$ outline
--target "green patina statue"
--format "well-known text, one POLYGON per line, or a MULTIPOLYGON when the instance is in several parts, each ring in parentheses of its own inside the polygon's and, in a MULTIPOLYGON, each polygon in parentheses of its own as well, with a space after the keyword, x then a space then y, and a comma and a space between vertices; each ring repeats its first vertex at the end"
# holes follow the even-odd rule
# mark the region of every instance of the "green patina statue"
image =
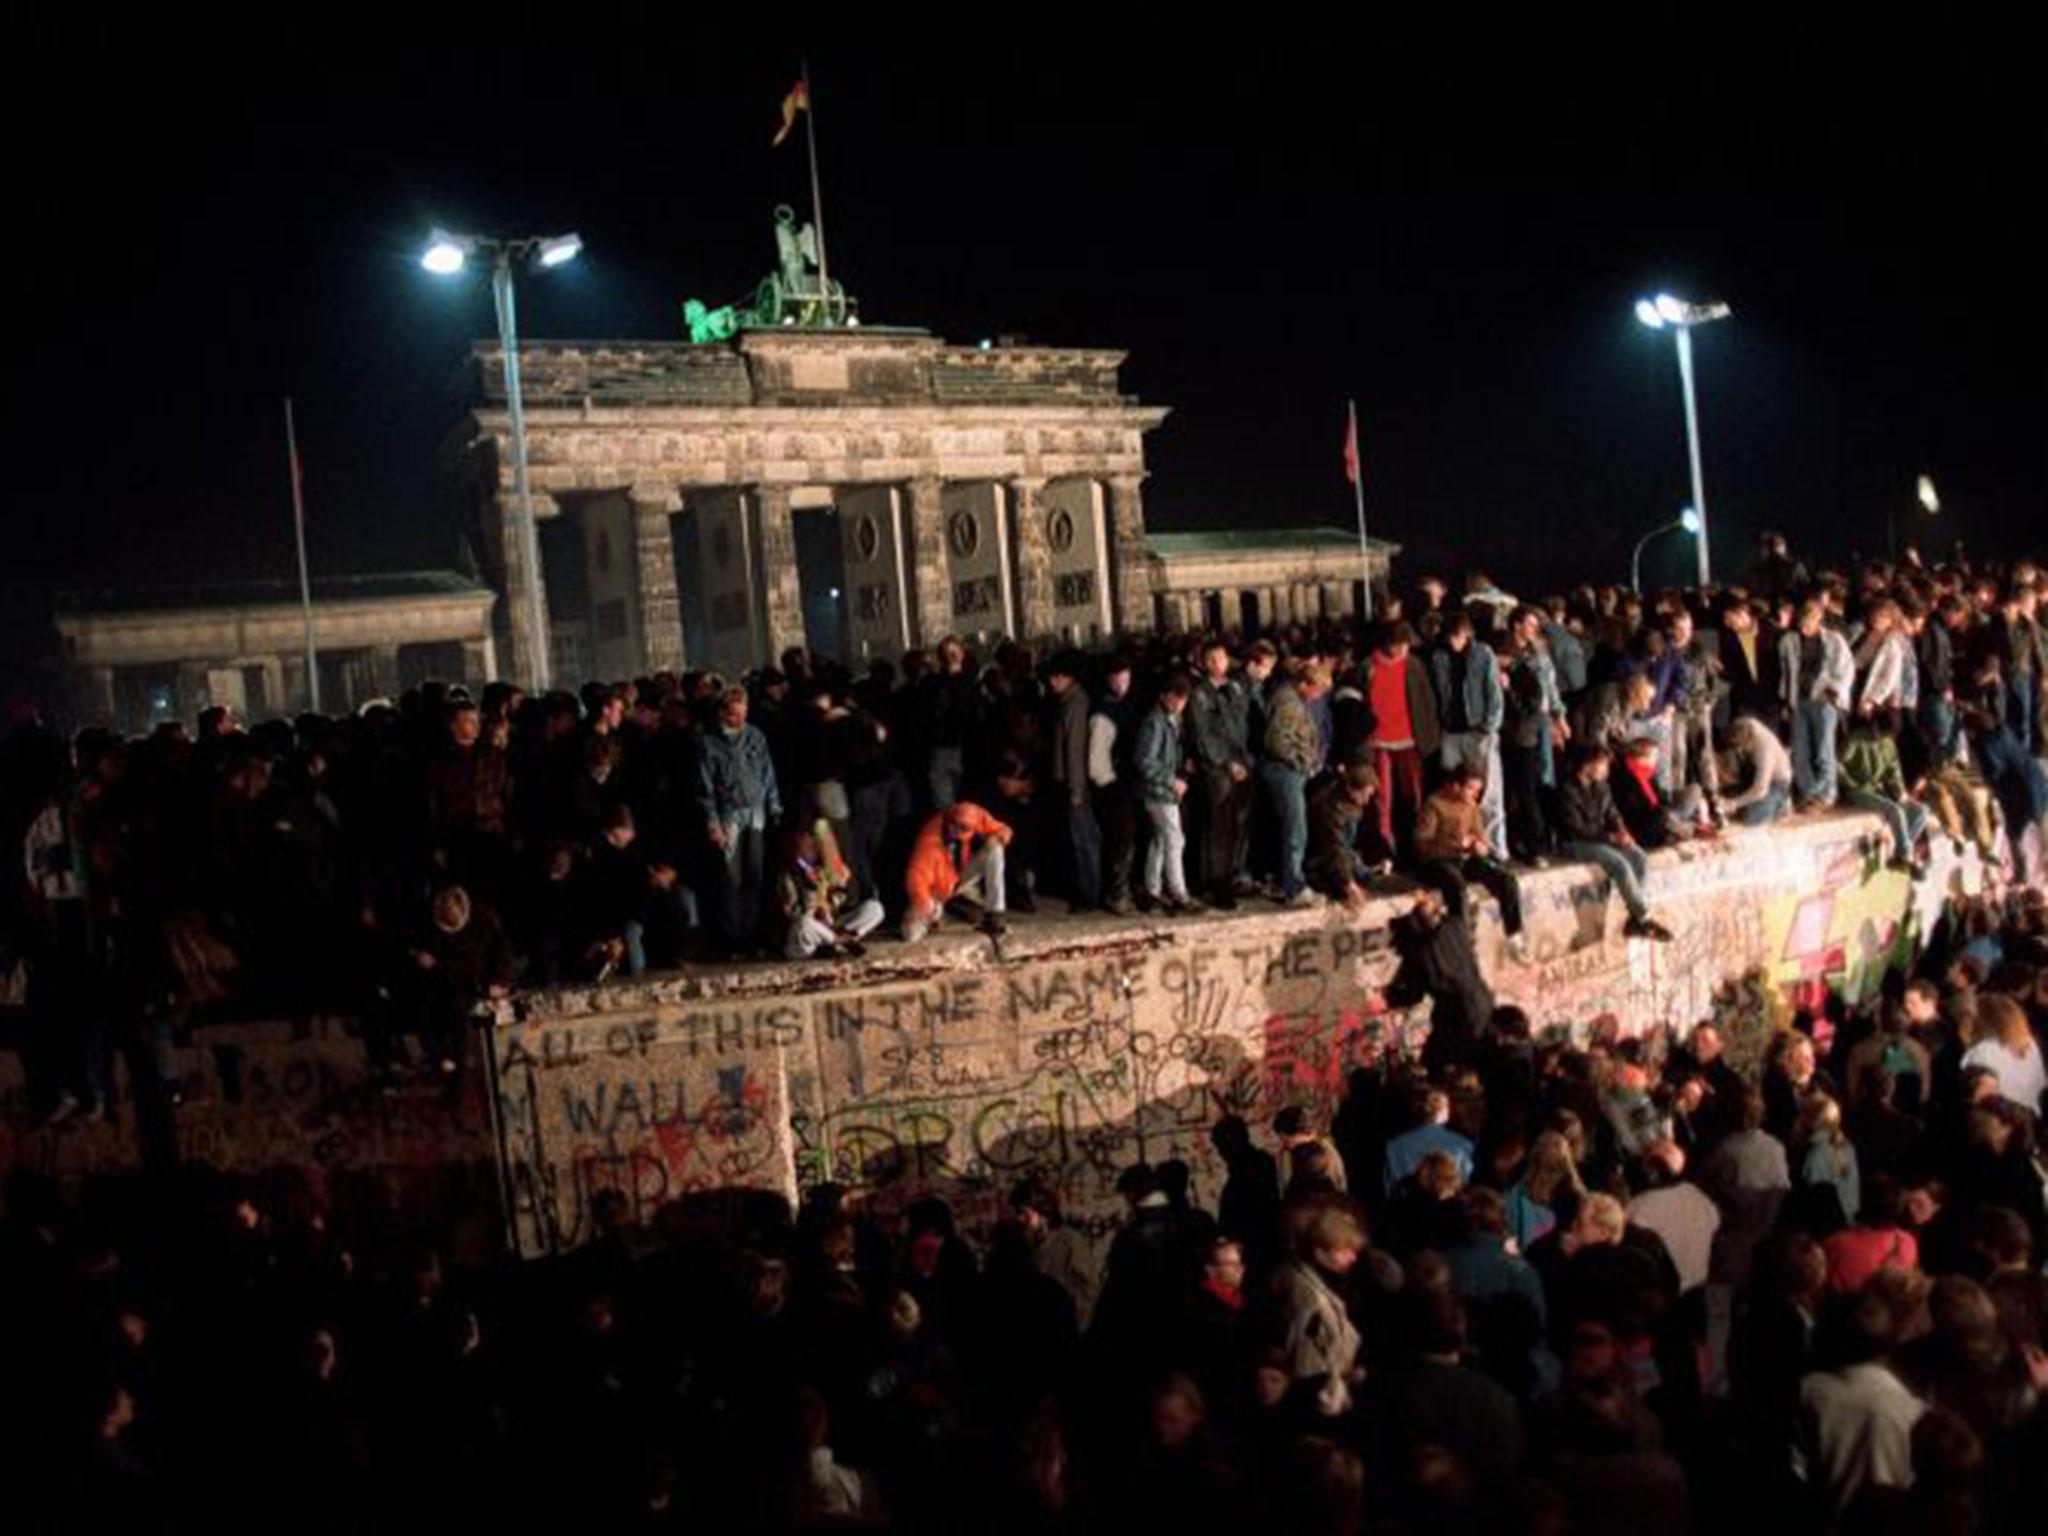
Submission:
POLYGON ((692 343, 709 343, 727 341, 741 329, 759 327, 831 328, 856 323, 853 304, 839 283, 825 280, 820 272, 816 232, 808 222, 799 226, 793 209, 779 205, 775 211, 778 270, 761 279, 750 304, 730 304, 713 309, 694 297, 683 305, 684 321, 692 343))

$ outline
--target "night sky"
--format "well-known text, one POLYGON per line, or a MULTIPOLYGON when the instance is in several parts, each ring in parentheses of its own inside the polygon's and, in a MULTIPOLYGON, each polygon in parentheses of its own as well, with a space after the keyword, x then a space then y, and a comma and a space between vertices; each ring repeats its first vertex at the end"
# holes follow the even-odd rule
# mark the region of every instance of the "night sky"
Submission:
MULTIPOLYGON (((2030 54, 2009 37, 1847 36, 1841 28, 1715 36, 1704 12, 1687 33, 1498 33, 1479 17, 1434 37, 1273 19, 1262 34, 1144 35, 1010 7, 942 38, 811 35, 831 263, 871 321, 922 325, 964 343, 993 335, 1129 349, 1126 386, 1175 412, 1152 440, 1147 514, 1158 529, 1350 522, 1339 457, 1344 396, 1359 397, 1374 532, 1406 545, 1405 571, 1485 563, 1511 584, 1624 579, 1632 540, 1688 499, 1673 346, 1632 321, 1631 300, 1660 288, 1732 303, 1736 319, 1698 334, 1706 474, 1720 567, 1735 569, 1766 526, 1834 557, 1881 546, 1887 506, 1908 519, 1915 475, 1934 473, 1948 502, 1939 535, 1985 549, 2048 548, 2048 389, 2037 226, 2048 141, 2030 54)), ((678 337, 682 298, 737 299, 772 265, 771 207, 805 200, 802 142, 768 145, 800 45, 766 10, 723 35, 670 8, 647 20, 578 8, 537 9, 502 46, 476 21, 356 20, 282 45, 245 31, 18 30, 16 70, 43 87, 9 101, 17 242, 12 299, 29 344, 8 377, 12 535, 2 575, 9 679, 38 639, 51 592, 113 583, 292 573, 280 399, 297 398, 317 570, 444 566, 457 558, 431 458, 456 415, 449 384, 466 340, 490 328, 487 285, 430 279, 415 263, 427 227, 582 232, 588 258, 521 287, 529 337, 678 337)), ((1670 538, 1654 574, 1678 577, 1690 547, 1670 538)))

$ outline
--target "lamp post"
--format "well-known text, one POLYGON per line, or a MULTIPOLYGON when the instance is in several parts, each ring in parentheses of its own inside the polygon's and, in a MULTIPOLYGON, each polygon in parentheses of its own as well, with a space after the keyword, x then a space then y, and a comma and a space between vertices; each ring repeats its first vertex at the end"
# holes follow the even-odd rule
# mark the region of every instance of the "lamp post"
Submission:
POLYGON ((1638 321, 1650 329, 1673 329, 1676 334, 1676 347, 1683 394, 1694 513, 1699 521, 1697 546, 1699 583, 1703 588, 1711 583, 1710 553, 1695 392, 1691 334, 1695 327, 1728 318, 1732 312, 1726 303, 1693 304, 1666 293, 1637 301, 1634 312, 1638 321))
POLYGON ((1634 548, 1631 560, 1631 590, 1640 596, 1640 558, 1646 546, 1656 538, 1675 529, 1681 529, 1696 536, 1701 535, 1703 525, 1695 509, 1687 506, 1678 518, 1654 528, 1639 539, 1634 548))
POLYGON ((547 271, 576 259, 583 247, 578 234, 501 238, 454 234, 437 229, 432 232, 421 265, 439 277, 460 274, 473 254, 483 253, 491 256, 494 311, 501 348, 514 466, 516 525, 514 532, 523 568, 520 593, 506 595, 515 605, 514 634, 521 635, 532 676, 525 680, 534 691, 549 689, 551 668, 546 643, 542 578, 536 521, 531 500, 518 352, 517 322, 513 275, 515 261, 547 271))

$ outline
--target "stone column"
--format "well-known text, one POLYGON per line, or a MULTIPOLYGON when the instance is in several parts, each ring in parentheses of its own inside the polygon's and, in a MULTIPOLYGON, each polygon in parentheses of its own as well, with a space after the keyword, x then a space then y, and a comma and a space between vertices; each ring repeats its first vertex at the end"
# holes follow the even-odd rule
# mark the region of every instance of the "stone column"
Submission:
POLYGON ((1011 481, 1009 489, 1015 529, 1017 605, 1020 638, 1028 640, 1049 636, 1054 630, 1055 604, 1051 549, 1045 526, 1046 513, 1037 500, 1045 482, 1041 479, 1030 478, 1011 481))
POLYGON ((465 681, 475 685, 488 684, 497 680, 496 654, 495 642, 488 635, 482 638, 462 642, 464 659, 463 668, 465 681))
POLYGON ((777 666, 784 650, 806 643, 791 510, 791 493, 787 487, 764 485, 755 487, 754 496, 758 515, 760 584, 768 664, 777 666))
POLYGON ((376 695, 396 699, 402 690, 402 684, 398 644, 377 644, 367 649, 373 690, 376 695))
POLYGON ((83 668, 79 677, 79 703, 88 723, 110 726, 116 724, 116 699, 114 669, 108 665, 83 668))
POLYGON ((629 492, 635 546, 642 661, 647 672, 681 672, 686 664, 680 594, 669 518, 682 509, 679 491, 662 485, 637 484, 629 492))
POLYGON ((1151 574, 1145 545, 1141 476, 1123 475, 1110 478, 1106 483, 1109 499, 1109 535, 1112 571, 1101 574, 1114 582, 1116 625, 1124 631, 1147 630, 1152 624, 1151 574))
POLYGON ((932 648, 953 628, 952 587, 945 536, 941 480, 927 476, 911 483, 909 504, 911 572, 919 646, 932 648))
POLYGON ((211 704, 207 664, 202 661, 181 661, 177 665, 175 705, 179 716, 189 723, 195 720, 198 713, 211 704))
POLYGON ((1312 621, 1322 615, 1321 594, 1318 584, 1311 582, 1297 584, 1293 595, 1295 612, 1305 621, 1312 621))
MULTIPOLYGON (((540 585, 539 635, 528 635, 526 619, 526 557, 519 533, 518 496, 508 489, 498 495, 499 541, 505 583, 501 595, 506 607, 514 679, 524 688, 533 689, 542 673, 541 661, 548 656, 548 609, 543 568, 540 585)), ((538 556, 538 521, 558 510, 551 496, 534 492, 531 498, 535 515, 534 546, 538 556)), ((566 680, 567 687, 578 686, 581 680, 566 680)), ((550 678, 551 683, 565 682, 550 678)))
POLYGON ((1328 617, 1351 617, 1355 610, 1355 601, 1351 585, 1347 582, 1326 582, 1322 584, 1324 612, 1328 617))
POLYGON ((286 653, 276 653, 264 659, 261 664, 264 693, 263 716, 272 718, 294 714, 298 707, 290 695, 286 681, 286 653))
POLYGON ((1290 589, 1284 585, 1267 588, 1263 593, 1267 625, 1277 627, 1293 622, 1293 615, 1290 589))
POLYGON ((282 695, 280 707, 294 714, 311 710, 311 692, 307 677, 303 653, 296 654, 288 652, 281 655, 281 681, 282 695))

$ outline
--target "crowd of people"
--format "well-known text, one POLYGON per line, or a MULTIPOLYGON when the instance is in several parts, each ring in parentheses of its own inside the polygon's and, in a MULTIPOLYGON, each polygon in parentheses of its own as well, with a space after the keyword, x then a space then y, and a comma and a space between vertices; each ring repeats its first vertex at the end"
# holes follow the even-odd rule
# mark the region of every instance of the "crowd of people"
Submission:
POLYGON ((880 931, 912 941, 962 921, 994 932, 1045 894, 1074 912, 1189 914, 1253 901, 1360 904, 1389 870, 1434 887, 1458 916, 1474 883, 1497 899, 1512 944, 1520 931, 1518 871, 1558 858, 1595 864, 1611 882, 1633 936, 1661 940, 1645 852, 1841 802, 1878 814, 1894 861, 1917 869, 1940 834, 2039 879, 2048 629, 2041 571, 1900 562, 1811 575, 1773 544, 1742 587, 1643 599, 1608 587, 1521 604, 1476 572, 1459 600, 1430 578, 1366 626, 1328 621, 1246 641, 1231 633, 1137 636, 1104 656, 1002 643, 984 665, 955 637, 854 675, 797 651, 742 681, 694 671, 530 696, 514 684, 417 690, 349 717, 240 723, 221 707, 132 741, 98 728, 66 736, 24 721, 0 745, 0 812, 23 874, 0 898, 0 973, 34 1022, 23 1032, 36 1108, 58 1118, 103 1113, 117 1046, 143 1083, 169 1083, 168 1043, 195 1015, 341 1008, 368 1019, 385 1066, 455 1072, 461 1031, 480 1003, 509 990, 738 957, 852 955, 880 931))
POLYGON ((1737 1070, 1718 1025, 1542 1039, 1509 1007, 1455 1053, 1356 1070, 1333 1116, 1296 1102, 1212 1124, 1216 1166, 1134 1162, 1117 1179, 1126 1212, 1104 1245, 1064 1218, 1059 1167, 992 1191, 1002 1216, 968 1243, 941 1191, 904 1205, 825 1185, 792 1211, 781 1196, 743 1190, 679 1203, 641 1230, 614 1193, 597 1196, 595 1242, 554 1261, 460 1264, 442 1229, 388 1200, 331 1208, 300 1173, 240 1180, 191 1166, 102 1181, 73 1195, 20 1168, 7 1181, 0 1268, 11 1529, 367 1531, 457 1521, 536 1528, 1065 1532, 1627 1532, 1735 1528, 1963 1535, 2038 1529, 2048 1442, 2048 1238, 2039 1134, 2048 1007, 2048 903, 2019 890, 1954 905, 1919 963, 1867 1011, 1831 1006, 1776 1034, 1756 1071, 1737 1070))
POLYGON ((1431 580, 1365 630, 1334 624, 1263 638, 1161 634, 1098 658, 1005 645, 982 667, 957 640, 856 678, 795 653, 741 685, 698 673, 552 695, 425 689, 353 717, 239 725, 220 711, 138 741, 19 725, 0 748, 7 835, 22 855, 0 921, 7 1018, 48 1122, 105 1113, 111 1051, 175 1113, 178 1031, 225 1010, 355 1009, 387 1072, 453 1073, 474 1011, 512 988, 750 955, 825 956, 1058 901, 1113 913, 1361 901, 1393 869, 1427 888, 1404 946, 1437 1006, 1427 1056, 1359 1070, 1327 1123, 1306 1103, 1214 1124, 1215 1188, 1174 1160, 1124 1169, 1125 1218, 1104 1245, 1064 1219, 1054 1167, 1007 1190, 1003 1218, 967 1242, 941 1194, 898 1209, 828 1186, 795 1210, 759 1191, 678 1206, 645 1231, 601 1194, 593 1244, 545 1265, 460 1261, 441 1230, 386 1200, 335 1208, 299 1173, 249 1181, 168 1165, 65 1190, 16 1164, 0 1229, 14 1485, 53 1529, 360 1528, 447 1518, 779 1529, 1020 1530, 1640 1530, 1747 1520, 1826 1531, 2013 1531, 2038 1520, 2048 1370, 2042 1146, 2048 919, 2039 891, 2047 582, 2034 570, 1900 564, 1812 575, 1770 546, 1743 588, 1644 601, 1609 589, 1523 605, 1475 575, 1459 602, 1431 580), (1459 923, 1478 884, 1517 933, 1519 873, 1555 858, 1598 864, 1642 941, 1663 938, 1642 853, 1842 801, 1879 814, 1892 860, 1917 868, 1936 834, 1972 843, 2010 879, 1950 906, 1928 949, 1871 1010, 1803 1013, 1739 1071, 1716 1025, 1545 1035, 1484 993, 1459 923))

